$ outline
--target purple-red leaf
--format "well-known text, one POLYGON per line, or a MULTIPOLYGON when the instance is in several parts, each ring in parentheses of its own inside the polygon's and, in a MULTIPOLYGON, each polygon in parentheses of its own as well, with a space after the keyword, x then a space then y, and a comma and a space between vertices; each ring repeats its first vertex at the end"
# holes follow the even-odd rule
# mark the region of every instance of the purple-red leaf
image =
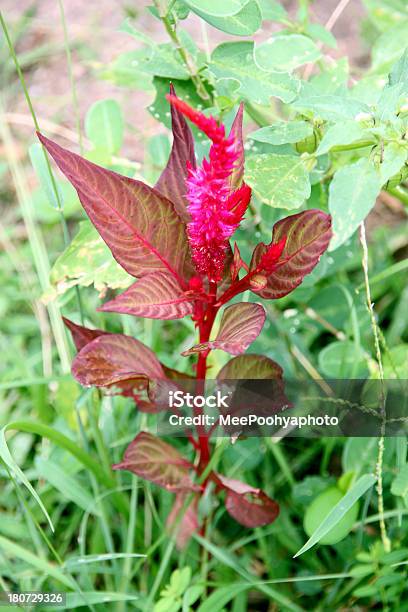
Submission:
POLYGON ((70 330, 75 346, 78 352, 86 345, 96 338, 103 335, 109 335, 109 333, 102 330, 96 329, 90 329, 80 325, 76 324, 63 316, 63 321, 66 327, 70 330))
POLYGON ((235 520, 246 527, 253 528, 269 524, 276 520, 279 514, 279 505, 265 494, 262 490, 252 487, 243 482, 228 478, 217 474, 217 477, 223 487, 226 491, 225 505, 228 512, 235 520))
MULTIPOLYGON (((189 222, 189 215, 186 205, 186 194, 187 162, 195 169, 196 163, 194 149, 194 140, 190 129, 183 115, 175 105, 171 105, 171 109, 173 140, 172 149, 166 166, 156 184, 155 189, 172 202, 177 212, 183 221, 189 222)), ((173 85, 170 85, 170 94, 175 96, 175 91, 173 85)))
POLYGON ((162 272, 157 272, 152 274, 148 274, 140 279, 124 292, 115 298, 97 309, 100 311, 114 312, 156 319, 174 319, 181 318, 193 312, 193 303, 186 298, 182 289, 175 278, 168 273, 162 272))
MULTIPOLYGON (((266 274, 267 282, 264 288, 256 290, 256 294, 266 299, 274 299, 282 297, 293 291, 314 268, 327 248, 331 238, 331 217, 320 210, 309 210, 287 217, 275 224, 272 235, 272 244, 277 243, 286 236, 286 243, 280 258, 271 274, 266 274)), ((260 242, 255 249, 251 261, 250 270, 256 270, 259 265, 263 255, 268 251, 269 245, 260 242)))
POLYGON ((229 306, 224 310, 217 336, 215 340, 199 344, 184 352, 183 355, 187 355, 212 349, 221 349, 234 355, 243 353, 259 334, 265 321, 266 313, 264 307, 259 304, 243 302, 229 306))
POLYGON ((235 118, 231 127, 230 133, 229 135, 234 137, 239 152, 239 156, 230 179, 231 190, 237 189, 241 184, 244 172, 244 162, 245 154, 244 150, 242 129, 244 105, 241 102, 235 118))
POLYGON ((122 462, 111 467, 116 470, 121 469, 131 471, 140 477, 166 489, 166 490, 175 492, 200 490, 198 486, 194 485, 190 477, 190 471, 194 468, 191 464, 183 458, 181 454, 172 446, 158 438, 147 432, 140 432, 126 450, 122 462))
POLYGON ((220 371, 217 376, 217 380, 256 379, 281 379, 283 375, 283 370, 277 363, 267 357, 253 354, 240 355, 231 359, 220 371))
POLYGON ((61 147, 39 133, 39 139, 53 158, 61 170, 76 189, 80 200, 92 222, 111 250, 114 257, 127 272, 137 278, 153 272, 167 272, 174 276, 182 286, 189 277, 194 273, 190 255, 185 225, 181 221, 171 202, 156 191, 143 183, 105 169, 61 147))
POLYGON ((181 518, 179 519, 179 514, 184 505, 187 495, 183 493, 177 493, 173 507, 167 519, 166 525, 170 532, 176 527, 176 542, 178 549, 182 549, 186 547, 191 537, 199 528, 198 517, 198 497, 196 494, 192 501, 185 511, 181 518))
POLYGON ((108 334, 99 336, 83 347, 73 361, 72 372, 77 381, 86 386, 109 387, 115 384, 122 389, 126 387, 133 388, 136 381, 145 382, 165 378, 164 370, 153 352, 143 344, 134 338, 119 334, 108 334))

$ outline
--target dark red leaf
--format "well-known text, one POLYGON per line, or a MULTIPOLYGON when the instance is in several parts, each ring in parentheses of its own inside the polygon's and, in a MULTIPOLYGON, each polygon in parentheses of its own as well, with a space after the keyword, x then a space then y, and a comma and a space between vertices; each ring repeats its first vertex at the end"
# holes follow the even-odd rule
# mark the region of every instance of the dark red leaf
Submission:
POLYGON ((76 324, 63 316, 63 321, 66 326, 70 330, 75 347, 79 351, 87 344, 96 338, 102 335, 108 335, 109 333, 102 330, 96 329, 90 329, 80 325, 76 324))
MULTIPOLYGON (((183 221, 188 222, 189 216, 186 205, 186 194, 187 162, 195 169, 196 163, 194 149, 194 140, 190 129, 183 115, 175 105, 171 105, 171 109, 173 140, 172 149, 166 166, 156 184, 155 187, 160 193, 171 201, 183 221)), ((170 85, 170 94, 175 96, 175 91, 173 85, 170 85)))
POLYGON ((172 446, 160 439, 147 432, 140 432, 126 450, 123 461, 121 463, 111 466, 116 470, 127 470, 132 472, 144 479, 148 480, 169 491, 196 491, 201 489, 193 483, 190 477, 190 473, 193 467, 189 462, 185 460, 179 452, 172 446))
POLYGON ((193 303, 186 298, 182 289, 174 277, 167 273, 161 272, 157 272, 152 274, 148 274, 140 279, 124 292, 112 300, 97 309, 106 312, 116 312, 155 319, 174 319, 181 318, 193 312, 193 303))
MULTIPOLYGON (((331 217, 320 210, 309 210, 287 217, 275 224, 272 235, 272 244, 276 244, 286 235, 286 243, 280 258, 271 274, 267 275, 267 285, 256 292, 256 294, 266 299, 274 299, 282 297, 294 290, 303 281, 304 277, 312 271, 327 248, 331 238, 331 217)), ((263 256, 268 252, 270 246, 260 242, 255 249, 251 261, 250 270, 257 269, 263 256)), ((255 287, 251 286, 252 291, 255 287)))
POLYGON ((194 273, 190 255, 185 225, 181 221, 171 202, 156 191, 143 183, 105 169, 61 147, 38 133, 40 140, 65 175, 75 188, 87 214, 121 266, 130 274, 138 278, 152 272, 167 272, 174 276, 182 287, 186 285, 185 281, 194 273))
POLYGON ((218 380, 253 379, 280 379, 283 375, 283 370, 277 363, 267 357, 253 354, 247 354, 238 356, 231 359, 220 371, 217 377, 218 380))
POLYGON ((226 492, 225 506, 229 514, 238 522, 248 528, 253 528, 266 525, 275 521, 279 514, 279 505, 265 494, 262 490, 252 487, 245 483, 217 474, 217 478, 226 492))
POLYGON ((224 310, 216 340, 198 344, 182 354, 187 355, 212 349, 221 349, 235 355, 243 353, 259 334, 265 321, 266 313, 263 305, 252 303, 240 303, 229 306, 224 310))
POLYGON ((123 389, 123 383, 129 383, 124 386, 134 390, 136 381, 141 381, 143 388, 143 381, 155 380, 165 378, 164 370, 153 352, 143 344, 134 338, 119 334, 108 334, 99 336, 83 347, 73 361, 72 372, 75 378, 83 385, 87 386, 108 387, 116 385, 123 389))
MULTIPOLYGON (((188 543, 191 537, 199 528, 198 517, 198 495, 195 495, 192 501, 185 511, 183 515, 179 520, 176 530, 176 542, 178 549, 183 550, 188 543)), ((166 525, 171 533, 178 519, 181 510, 185 502, 187 495, 183 493, 177 493, 173 507, 167 519, 166 525)))

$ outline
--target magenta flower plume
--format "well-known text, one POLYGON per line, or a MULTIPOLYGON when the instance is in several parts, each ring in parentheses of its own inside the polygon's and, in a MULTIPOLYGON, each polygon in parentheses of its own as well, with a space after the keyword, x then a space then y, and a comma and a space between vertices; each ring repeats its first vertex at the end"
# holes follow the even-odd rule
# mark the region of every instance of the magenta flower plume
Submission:
POLYGON ((245 183, 235 191, 231 191, 229 181, 239 156, 238 144, 233 135, 226 137, 224 125, 218 124, 213 117, 207 117, 173 95, 166 95, 169 102, 175 106, 201 130, 205 133, 212 142, 209 154, 209 160, 205 159, 200 167, 188 169, 187 189, 188 209, 191 219, 188 225, 188 235, 194 263, 198 272, 213 281, 220 281, 222 274, 228 241, 239 225, 247 208, 251 195, 251 190, 245 183))

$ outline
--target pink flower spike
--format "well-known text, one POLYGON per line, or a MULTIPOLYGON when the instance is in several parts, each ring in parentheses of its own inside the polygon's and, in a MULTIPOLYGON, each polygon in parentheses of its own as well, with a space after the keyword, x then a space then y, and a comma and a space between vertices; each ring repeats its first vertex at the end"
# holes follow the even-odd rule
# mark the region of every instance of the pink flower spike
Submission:
POLYGON ((287 237, 285 236, 275 244, 270 244, 260 260, 258 267, 258 271, 265 271, 271 273, 275 268, 275 266, 279 260, 286 245, 287 237))
POLYGON ((193 260, 198 272, 213 281, 218 282, 222 276, 228 241, 237 228, 250 201, 251 189, 245 185, 231 193, 230 179, 235 169, 239 156, 239 145, 234 135, 225 136, 225 126, 217 123, 214 117, 207 117, 178 98, 170 94, 166 96, 167 100, 204 132, 212 142, 208 160, 204 159, 201 166, 196 168, 188 167, 187 191, 188 209, 191 219, 188 225, 188 234, 193 260))

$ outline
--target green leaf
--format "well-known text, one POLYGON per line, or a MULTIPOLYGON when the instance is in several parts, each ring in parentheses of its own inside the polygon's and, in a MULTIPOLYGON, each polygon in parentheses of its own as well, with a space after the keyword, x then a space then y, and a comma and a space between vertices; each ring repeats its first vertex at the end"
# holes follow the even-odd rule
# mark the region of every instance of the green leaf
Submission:
POLYGON ((330 378, 349 378, 362 377, 367 374, 367 367, 365 358, 361 350, 356 350, 356 345, 350 341, 335 341, 326 346, 319 354, 318 360, 319 368, 324 375, 330 378))
POLYGON ((200 606, 196 612, 219 612, 225 608, 225 605, 234 599, 241 593, 251 588, 251 585, 247 583, 238 583, 221 587, 214 590, 200 606))
POLYGON ((334 125, 327 130, 322 139, 316 152, 316 155, 322 155, 328 152, 333 147, 341 145, 347 145, 364 138, 367 134, 367 132, 360 124, 355 121, 344 121, 334 125))
POLYGON ((263 20, 273 21, 286 23, 288 19, 288 14, 285 8, 278 2, 274 0, 257 0, 261 10, 263 20))
POLYGON ((399 59, 407 45, 408 35, 408 19, 403 20, 394 27, 387 30, 380 36, 375 41, 372 51, 372 69, 376 71, 376 72, 388 70, 392 63, 399 59))
POLYGON ((403 54, 400 58, 393 66, 390 72, 389 77, 389 85, 392 86, 402 83, 404 87, 404 90, 406 90, 408 86, 408 49, 406 49, 403 54))
POLYGON ((336 39, 331 32, 322 25, 318 23, 311 23, 306 25, 306 32, 309 36, 315 40, 322 42, 331 48, 337 48, 337 43, 336 39))
POLYGON ((112 154, 118 153, 122 145, 123 141, 124 122, 121 108, 115 100, 111 99, 107 99, 98 101, 92 105, 87 114, 85 120, 85 128, 86 134, 89 139, 97 149, 105 150, 112 154))
POLYGON ((18 559, 39 572, 41 576, 48 576, 53 578, 60 583, 71 589, 75 589, 75 583, 69 576, 65 575, 61 569, 41 557, 18 545, 4 537, 0 536, 0 550, 13 560, 18 559))
POLYGON ((408 344, 398 344, 400 345, 394 346, 385 353, 383 358, 384 376, 387 379, 393 379, 397 378, 402 379, 408 379, 408 344))
POLYGON ((364 470, 374 469, 376 459, 378 450, 378 439, 374 437, 367 438, 365 437, 347 438, 343 448, 342 461, 343 473, 352 472, 358 475, 360 473, 364 470))
POLYGON ((39 180, 42 188, 44 191, 52 208, 62 210, 63 206, 63 200, 61 190, 56 180, 53 176, 48 162, 47 161, 47 153, 40 143, 33 143, 29 148, 29 154, 31 162, 39 180))
POLYGON ((310 195, 311 189, 308 173, 300 157, 271 154, 262 154, 249 157, 246 163, 245 179, 263 203, 276 208, 283 208, 291 210, 299 208, 310 195))
POLYGON ((140 66, 145 64, 149 59, 151 54, 150 50, 144 47, 140 49, 119 54, 114 60, 103 67, 98 74, 101 78, 111 82, 119 86, 146 91, 150 91, 153 89, 152 84, 152 76, 140 70, 140 66))
POLYGON ((373 486, 376 481, 375 475, 367 474, 362 476, 358 480, 336 504, 320 524, 306 543, 293 557, 297 557, 304 553, 320 541, 346 514, 363 495, 373 486))
MULTIPOLYGON (((167 128, 171 129, 171 120, 169 104, 165 97, 169 92, 170 80, 165 78, 156 77, 152 80, 156 91, 156 96, 154 102, 147 108, 155 119, 163 123, 167 128)), ((178 80, 176 81, 172 79, 171 82, 173 83, 177 96, 184 100, 196 109, 202 109, 203 101, 198 95, 194 85, 191 80, 178 80)), ((195 126, 191 126, 192 131, 199 140, 204 140, 203 133, 195 128, 195 126)))
POLYGON ((392 483, 391 488, 391 493, 394 495, 403 497, 404 499, 408 499, 408 463, 406 463, 400 470, 395 478, 392 483))
POLYGON ((403 145, 395 142, 392 142, 385 145, 382 157, 382 160, 379 166, 382 184, 384 184, 392 177, 396 175, 407 162, 408 158, 408 149, 407 145, 403 145))
POLYGON ((354 164, 343 167, 336 173, 329 189, 329 210, 332 216, 333 224, 333 237, 328 251, 334 250, 342 244, 352 235, 374 206, 377 197, 380 191, 382 182, 379 174, 368 159, 363 158, 354 164))
POLYGON ((212 26, 226 33, 238 36, 249 36, 255 32, 260 28, 262 21, 262 17, 260 9, 256 0, 248 0, 237 13, 227 16, 214 16, 209 14, 198 8, 192 9, 195 13, 212 26))
POLYGON ((35 463, 39 477, 45 480, 61 493, 63 497, 74 503, 85 511, 89 511, 94 514, 98 514, 95 504, 94 498, 78 481, 78 477, 70 474, 54 461, 37 456, 35 463))
POLYGON ((365 104, 350 97, 332 94, 320 95, 307 86, 303 86, 302 91, 298 98, 292 105, 298 109, 310 110, 315 115, 324 120, 335 122, 346 119, 355 119, 361 113, 370 113, 370 108, 365 104))
POLYGON ((297 34, 290 34, 271 37, 267 41, 256 47, 254 55, 256 64, 262 69, 268 71, 278 70, 290 72, 306 63, 313 62, 319 59, 321 55, 320 51, 313 41, 309 38, 305 36, 297 34))
POLYGON ((205 13, 206 15, 221 16, 225 16, 223 17, 234 15, 241 10, 243 6, 247 3, 247 0, 224 0, 221 2, 218 0, 182 0, 189 8, 195 12, 198 11, 205 13))
POLYGON ((187 68, 180 58, 176 50, 171 43, 163 43, 154 47, 152 54, 146 62, 140 64, 140 70, 159 77, 164 77, 172 79, 188 79, 190 75, 187 68))
POLYGON ((313 126, 309 123, 305 121, 278 121, 272 125, 261 128, 249 134, 248 137, 256 141, 267 143, 274 145, 280 145, 288 143, 296 143, 312 135, 313 133, 313 126))
MULTIPOLYGON (((320 493, 312 502, 306 511, 304 519, 304 528, 307 535, 312 536, 333 509, 343 498, 343 494, 341 490, 335 486, 333 486, 320 493)), ((319 540, 320 544, 334 545, 346 537, 352 528, 358 515, 359 508, 358 504, 353 504, 337 523, 328 530, 319 540)))
POLYGON ((44 296, 44 300, 48 302, 63 294, 70 288, 77 285, 82 286, 94 285, 95 289, 103 294, 108 288, 117 289, 127 288, 134 280, 114 259, 109 249, 92 224, 88 221, 84 221, 79 224, 79 231, 65 251, 59 256, 51 270, 50 277, 51 288, 44 296))
POLYGON ((285 72, 269 72, 259 69, 254 60, 253 55, 254 42, 241 42, 223 43, 216 48, 212 54, 208 69, 219 83, 227 80, 230 86, 232 81, 236 83, 236 93, 253 102, 265 105, 269 105, 271 97, 276 97, 287 103, 291 102, 296 96, 299 86, 299 82, 296 78, 285 72))

